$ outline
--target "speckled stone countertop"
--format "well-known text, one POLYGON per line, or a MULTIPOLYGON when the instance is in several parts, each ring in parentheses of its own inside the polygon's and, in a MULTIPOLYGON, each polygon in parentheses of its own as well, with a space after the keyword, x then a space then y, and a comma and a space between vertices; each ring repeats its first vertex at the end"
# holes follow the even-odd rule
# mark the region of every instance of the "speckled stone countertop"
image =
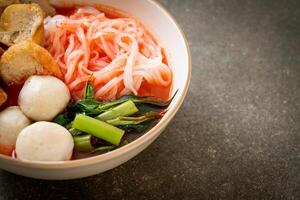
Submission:
POLYGON ((166 131, 146 150, 125 164, 108 172, 84 179, 69 181, 41 181, 21 177, 0 170, 0 199, 82 199, 187 199, 300 199, 300 46, 300 0, 282 1, 264 0, 162 0, 160 2, 173 14, 183 28, 189 41, 193 58, 193 69, 191 86, 186 101, 166 131))

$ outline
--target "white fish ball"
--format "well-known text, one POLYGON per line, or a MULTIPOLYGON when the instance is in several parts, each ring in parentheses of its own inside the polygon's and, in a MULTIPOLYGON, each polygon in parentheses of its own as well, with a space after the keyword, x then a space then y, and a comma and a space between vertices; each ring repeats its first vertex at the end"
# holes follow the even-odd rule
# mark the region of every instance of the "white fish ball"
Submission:
POLYGON ((64 110, 70 100, 70 93, 66 85, 60 80, 52 76, 41 76, 35 75, 28 78, 20 92, 18 101, 21 108, 24 113, 30 118, 36 121, 48 121, 52 120, 55 116, 64 110))
POLYGON ((0 153, 6 154, 10 154, 13 149, 14 149, 18 134, 26 127, 30 125, 30 121, 24 114, 18 106, 12 106, 7 108, 0 113, 0 153))
POLYGON ((71 135, 68 130, 61 126, 57 124, 50 122, 37 122, 22 130, 17 139, 16 146, 16 152, 17 158, 21 160, 34 161, 63 161, 70 160, 72 155, 74 144, 73 139, 71 135))

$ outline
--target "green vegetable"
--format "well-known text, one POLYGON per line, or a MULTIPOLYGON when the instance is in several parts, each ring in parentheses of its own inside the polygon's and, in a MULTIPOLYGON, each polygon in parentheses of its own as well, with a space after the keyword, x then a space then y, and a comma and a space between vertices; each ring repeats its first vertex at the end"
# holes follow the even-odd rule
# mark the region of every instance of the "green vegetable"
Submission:
POLYGON ((112 150, 116 148, 115 146, 102 146, 97 148, 96 149, 95 147, 94 152, 101 151, 108 151, 112 150))
POLYGON ((72 108, 77 114, 79 113, 91 116, 94 116, 100 114, 101 112, 98 108, 101 103, 98 101, 91 99, 83 99, 85 100, 81 100, 77 101, 73 106, 72 104, 72 108))
POLYGON ((139 116, 147 114, 145 113, 152 112, 157 112, 159 113, 163 111, 165 109, 162 107, 153 106, 149 104, 141 104, 143 103, 139 104, 136 105, 139 111, 139 112, 134 115, 139 116))
POLYGON ((129 125, 136 125, 144 122, 150 120, 154 119, 159 118, 161 117, 160 113, 154 112, 149 112, 145 114, 145 115, 137 117, 123 117, 121 116, 111 120, 107 120, 107 124, 108 123, 112 125, 118 126, 129 125))
POLYGON ((112 150, 117 147, 115 146, 107 146, 109 145, 104 146, 96 147, 97 148, 93 147, 99 145, 103 145, 103 141, 97 141, 100 140, 91 135, 84 135, 82 136, 75 136, 73 137, 74 143, 74 149, 80 152, 89 152, 104 151, 108 151, 112 150))
POLYGON ((124 125, 116 126, 120 128, 121 128, 121 129, 126 131, 126 133, 141 133, 145 131, 151 127, 154 123, 153 121, 148 121, 144 122, 140 124, 132 124, 124 125))
POLYGON ((134 103, 130 100, 127 101, 103 113, 96 117, 98 119, 104 121, 110 120, 121 116, 128 116, 132 115, 137 112, 138 112, 138 110, 134 103))
POLYGON ((98 110, 104 112, 102 111, 106 111, 113 107, 125 102, 131 99, 120 99, 118 100, 117 100, 109 102, 104 103, 99 105, 98 110))
POLYGON ((61 114, 57 116, 53 119, 53 122, 58 124, 62 126, 64 126, 70 123, 73 119, 66 114, 68 113, 65 113, 61 114))
POLYGON ((81 113, 89 116, 95 116, 101 113, 97 108, 101 103, 95 100, 91 99, 83 99, 85 100, 80 100, 75 102, 73 101, 70 102, 65 112, 55 117, 53 121, 54 122, 60 125, 64 126, 72 122, 77 114, 81 113))
POLYGON ((84 92, 83 97, 83 99, 93 99, 94 97, 94 88, 92 84, 90 84, 90 80, 88 81, 87 81, 84 92))
POLYGON ((144 104, 149 104, 153 106, 161 107, 165 107, 169 105, 176 95, 178 91, 178 89, 174 94, 172 98, 171 98, 167 101, 161 101, 153 100, 153 97, 149 96, 139 97, 141 96, 136 96, 132 94, 123 96, 119 99, 117 100, 105 103, 99 105, 98 110, 101 111, 105 111, 115 106, 123 103, 129 100, 130 100, 135 103, 144 104))
POLYGON ((109 102, 100 102, 94 99, 94 89, 92 83, 91 85, 88 80, 84 93, 84 99, 77 101, 72 101, 69 103, 65 112, 57 116, 53 121, 63 126, 67 125, 74 120, 76 114, 82 114, 94 117, 100 114, 99 118, 105 121, 109 119, 115 118, 119 116, 130 116, 130 113, 126 114, 118 114, 118 112, 123 112, 122 109, 117 112, 112 110, 117 107, 128 101, 132 101, 135 105, 135 109, 132 105, 132 112, 141 115, 150 111, 155 111, 159 112, 163 108, 169 105, 177 93, 177 90, 171 99, 167 101, 156 101, 151 97, 147 96, 143 97, 136 96, 132 94, 124 96, 117 100, 109 102), (133 112, 136 108, 140 111, 137 113, 133 112))
POLYGON ((73 117, 72 121, 75 117, 75 115, 80 113, 83 114, 90 116, 94 116, 99 114, 101 113, 98 109, 99 105, 103 104, 102 103, 94 99, 94 90, 93 85, 88 82, 90 81, 87 81, 82 100, 74 101, 70 102, 67 109, 67 112, 71 113, 74 115, 69 115, 71 119, 73 117))
POLYGON ((84 133, 74 128, 70 128, 68 131, 70 132, 73 137, 76 136, 78 136, 84 134, 84 133))
POLYGON ((74 149, 81 152, 89 152, 94 150, 94 147, 92 146, 91 139, 92 136, 90 135, 85 135, 83 136, 77 136, 73 137, 74 143, 74 149))
POLYGON ((179 90, 177 90, 172 97, 173 98, 171 98, 167 101, 165 101, 153 100, 153 97, 145 96, 146 97, 141 97, 132 95, 128 95, 129 98, 130 96, 133 98, 133 102, 136 103, 150 104, 151 105, 161 107, 165 107, 169 105, 172 101, 176 95, 178 91, 179 90))
POLYGON ((82 114, 77 114, 79 115, 76 115, 75 119, 72 125, 72 128, 74 128, 104 140, 114 145, 118 146, 120 143, 121 139, 123 136, 125 131, 106 123, 88 116, 86 116, 82 114))
POLYGON ((83 99, 76 101, 70 101, 67 107, 63 113, 55 117, 54 122, 66 127, 73 137, 75 150, 83 152, 109 151, 116 148, 120 145, 123 145, 127 142, 121 140, 125 132, 128 133, 141 133, 153 126, 163 115, 164 110, 171 102, 177 93, 177 91, 169 101, 158 101, 149 96, 140 97, 132 94, 124 96, 117 100, 108 102, 101 102, 94 99, 94 88, 88 79, 83 95, 83 99))

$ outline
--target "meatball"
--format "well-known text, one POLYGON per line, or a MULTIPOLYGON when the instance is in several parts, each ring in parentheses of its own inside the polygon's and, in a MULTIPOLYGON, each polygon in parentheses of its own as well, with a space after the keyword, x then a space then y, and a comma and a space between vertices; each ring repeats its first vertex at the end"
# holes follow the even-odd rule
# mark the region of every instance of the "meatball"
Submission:
POLYGON ((37 122, 22 130, 17 139, 15 151, 18 159, 22 160, 37 161, 63 161, 70 160, 72 155, 74 143, 71 135, 68 130, 61 126, 57 124, 50 122, 37 122))
POLYGON ((50 76, 40 76, 36 75, 30 77, 25 83, 23 87, 20 92, 18 101, 21 109, 28 117, 36 121, 50 121, 66 107, 70 99, 70 93, 66 85, 60 80, 54 77, 50 76))
POLYGON ((3 110, 0 114, 0 153, 8 155, 11 155, 11 153, 14 149, 18 134, 22 131, 21 130, 30 125, 30 121, 24 114, 18 106, 7 107, 4 111, 3 110))

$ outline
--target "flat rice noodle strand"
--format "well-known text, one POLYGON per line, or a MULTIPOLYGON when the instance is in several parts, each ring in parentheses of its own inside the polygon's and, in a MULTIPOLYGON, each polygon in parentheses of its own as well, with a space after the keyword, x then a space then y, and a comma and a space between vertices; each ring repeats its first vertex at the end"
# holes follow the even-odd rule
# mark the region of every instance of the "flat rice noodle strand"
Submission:
POLYGON ((70 16, 57 15, 52 17, 47 17, 44 22, 45 26, 45 30, 43 46, 49 50, 59 65, 64 75, 64 80, 68 87, 74 99, 82 98, 83 91, 86 83, 92 76, 95 89, 95 98, 99 100, 113 100, 125 94, 132 93, 138 95, 144 81, 149 85, 165 87, 169 87, 172 83, 172 70, 163 61, 162 47, 139 22, 131 18, 119 18, 111 19, 106 17, 104 13, 90 6, 77 8, 70 16))

